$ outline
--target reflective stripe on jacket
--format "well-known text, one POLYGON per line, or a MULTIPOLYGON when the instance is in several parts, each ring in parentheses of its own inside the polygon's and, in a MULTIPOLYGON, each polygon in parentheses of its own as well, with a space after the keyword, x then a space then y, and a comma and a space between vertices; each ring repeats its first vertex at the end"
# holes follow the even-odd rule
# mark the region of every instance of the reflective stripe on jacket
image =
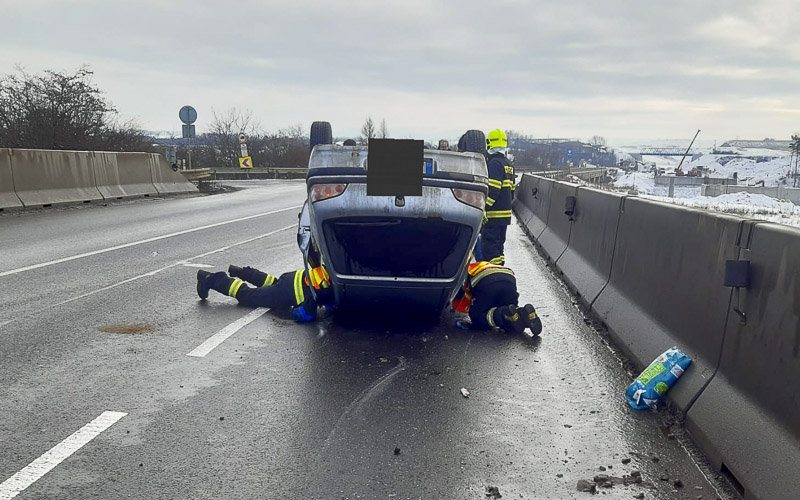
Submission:
POLYGON ((452 303, 453 309, 459 312, 468 313, 472 304, 473 296, 473 290, 481 280, 490 275, 500 273, 514 276, 513 271, 509 268, 483 261, 470 264, 468 270, 468 275, 463 288, 463 295, 456 297, 452 303))
POLYGON ((487 224, 496 225, 506 225, 510 224, 513 195, 515 189, 514 180, 515 182, 514 168, 508 159, 500 153, 489 156, 488 167, 489 180, 488 181, 489 189, 486 204, 486 212, 487 224))

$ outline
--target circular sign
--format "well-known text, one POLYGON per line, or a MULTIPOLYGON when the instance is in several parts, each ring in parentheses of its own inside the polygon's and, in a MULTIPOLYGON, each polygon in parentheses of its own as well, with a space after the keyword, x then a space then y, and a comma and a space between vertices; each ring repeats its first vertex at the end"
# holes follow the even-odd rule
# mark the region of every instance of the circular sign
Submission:
POLYGON ((188 125, 192 124, 196 121, 197 117, 197 112, 192 106, 188 106, 188 105, 181 108, 179 112, 179 118, 183 123, 188 125))

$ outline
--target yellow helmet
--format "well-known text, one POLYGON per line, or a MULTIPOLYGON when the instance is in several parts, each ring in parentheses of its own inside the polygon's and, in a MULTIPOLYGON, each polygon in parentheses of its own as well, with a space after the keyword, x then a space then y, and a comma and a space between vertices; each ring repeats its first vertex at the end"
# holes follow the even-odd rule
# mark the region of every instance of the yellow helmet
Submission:
POLYGON ((487 149, 502 147, 504 148, 507 147, 507 137, 504 131, 499 129, 495 129, 488 133, 487 138, 487 149))

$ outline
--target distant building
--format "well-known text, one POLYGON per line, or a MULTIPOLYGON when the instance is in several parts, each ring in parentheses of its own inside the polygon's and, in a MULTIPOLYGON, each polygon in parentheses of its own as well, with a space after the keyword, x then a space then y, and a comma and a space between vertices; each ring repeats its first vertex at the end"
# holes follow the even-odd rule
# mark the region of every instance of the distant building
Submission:
POLYGON ((600 166, 616 166, 616 155, 603 146, 588 144, 572 139, 560 139, 514 139, 509 145, 515 158, 515 165, 548 168, 567 168, 571 166, 575 167, 587 163, 600 166))
POLYGON ((789 151, 791 141, 785 140, 777 140, 769 138, 766 138, 762 140, 734 140, 728 141, 722 144, 721 147, 757 148, 780 150, 785 151, 789 151))

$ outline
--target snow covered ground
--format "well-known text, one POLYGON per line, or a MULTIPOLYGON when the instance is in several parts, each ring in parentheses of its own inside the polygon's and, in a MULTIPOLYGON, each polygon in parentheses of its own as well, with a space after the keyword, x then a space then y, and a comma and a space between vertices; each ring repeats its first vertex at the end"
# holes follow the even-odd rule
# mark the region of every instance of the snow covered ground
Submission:
POLYGON ((671 198, 664 196, 645 195, 641 197, 706 210, 727 213, 745 217, 765 220, 792 226, 800 227, 800 207, 790 202, 777 200, 762 194, 754 194, 742 192, 721 195, 717 197, 697 196, 693 197, 671 198))
MULTIPOLYGON (((800 227, 800 207, 786 201, 777 200, 761 194, 733 193, 715 197, 705 197, 700 195, 701 187, 675 187, 674 198, 668 198, 668 187, 655 185, 653 173, 636 172, 621 175, 613 183, 616 189, 626 191, 634 187, 642 197, 708 210, 728 213, 800 227)), ((682 167, 685 172, 700 166, 712 177, 732 178, 734 173, 738 173, 739 185, 753 185, 763 180, 766 187, 782 185, 792 188, 793 180, 791 176, 790 156, 788 152, 764 149, 733 148, 737 155, 707 153, 693 160, 687 159, 682 167)), ((681 157, 669 156, 644 156, 645 162, 655 162, 657 166, 671 173, 680 162, 681 157)))

